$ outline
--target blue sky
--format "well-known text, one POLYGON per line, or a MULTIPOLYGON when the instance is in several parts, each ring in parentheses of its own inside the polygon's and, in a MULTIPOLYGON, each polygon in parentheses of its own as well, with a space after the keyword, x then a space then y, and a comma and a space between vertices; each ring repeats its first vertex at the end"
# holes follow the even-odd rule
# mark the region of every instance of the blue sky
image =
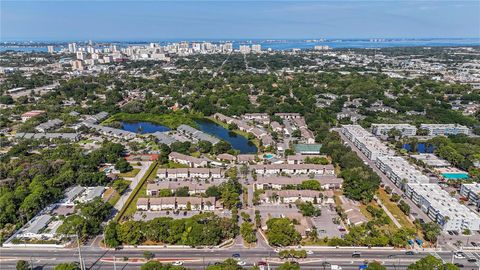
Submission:
POLYGON ((71 1, 10 1, 0 0, 0 37, 1 41, 12 40, 135 40, 245 38, 317 38, 321 37, 348 38, 395 37, 417 38, 422 37, 480 37, 480 1, 475 0, 469 1, 406 1, 396 0, 374 1, 201 1, 71 1))

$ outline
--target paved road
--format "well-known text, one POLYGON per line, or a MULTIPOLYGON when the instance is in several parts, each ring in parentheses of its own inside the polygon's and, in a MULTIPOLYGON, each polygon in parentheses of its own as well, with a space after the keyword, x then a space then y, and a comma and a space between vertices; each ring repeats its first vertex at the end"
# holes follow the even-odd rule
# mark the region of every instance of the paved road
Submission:
POLYGON ((140 181, 153 163, 150 161, 148 162, 142 162, 142 166, 140 170, 135 177, 127 179, 131 181, 131 182, 127 191, 123 193, 117 203, 115 204, 114 209, 115 213, 121 210, 131 194, 140 181))
MULTIPOLYGON (((353 259, 351 255, 354 250, 332 249, 326 250, 315 250, 313 255, 309 255, 307 262, 300 262, 302 269, 323 269, 322 263, 326 261, 332 264, 340 265, 345 269, 356 269, 365 261, 378 261, 383 263, 390 269, 404 269, 411 263, 428 254, 429 253, 420 253, 413 255, 405 255, 404 251, 396 250, 361 250, 362 257, 353 259)), ((157 258, 177 260, 185 260, 185 266, 196 269, 203 269, 204 265, 212 264, 230 257, 234 253, 239 253, 248 266, 262 260, 277 260, 277 254, 271 250, 259 249, 238 249, 234 247, 227 249, 191 249, 181 250, 177 249, 151 250, 157 258)), ((15 269, 16 261, 20 259, 32 261, 36 267, 40 266, 44 269, 51 269, 59 263, 66 262, 78 261, 78 254, 76 249, 16 249, 2 248, 0 252, 0 270, 15 269)), ((142 258, 144 249, 105 250, 94 248, 83 248, 82 253, 87 269, 114 269, 112 262, 105 261, 114 257, 119 258, 142 258)), ((118 262, 116 265, 117 269, 139 269, 141 264, 118 262)), ((434 255, 447 261, 451 261, 451 252, 439 252, 434 255)), ((465 269, 479 269, 478 265, 462 260, 461 262, 465 265, 465 269)), ((273 268, 279 263, 272 263, 273 268)), ((480 261, 480 255, 475 255, 480 261)))

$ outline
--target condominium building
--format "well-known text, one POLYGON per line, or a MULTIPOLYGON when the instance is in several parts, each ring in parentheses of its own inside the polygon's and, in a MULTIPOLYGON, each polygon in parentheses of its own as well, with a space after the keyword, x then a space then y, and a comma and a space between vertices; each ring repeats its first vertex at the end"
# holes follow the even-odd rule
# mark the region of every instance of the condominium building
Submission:
POLYGON ((462 184, 460 191, 460 194, 466 198, 468 198, 469 201, 473 203, 478 207, 480 207, 480 184, 478 183, 474 183, 470 184, 462 184))
POLYGON ((418 129, 414 126, 409 124, 372 124, 372 133, 377 136, 384 136, 388 135, 389 131, 395 129, 399 131, 400 131, 402 136, 415 136, 418 129))
POLYGON ((439 185, 433 184, 428 184, 408 183, 406 186, 406 195, 426 213, 431 218, 441 226, 444 231, 462 231, 466 229, 473 231, 480 231, 480 217, 467 207, 454 198, 446 191, 442 189, 439 185))
POLYGON ((385 145, 378 139, 359 125, 343 125, 341 132, 368 158, 374 162, 377 158, 377 157, 386 155, 389 156, 394 156, 394 151, 385 145))
POLYGON ((335 175, 333 165, 328 165, 306 164, 261 164, 257 165, 252 165, 251 168, 255 171, 257 175, 270 175, 283 174, 294 175, 303 174, 307 175, 311 174, 316 175, 329 175, 331 176, 335 175))
POLYGON ((470 131, 468 127, 462 125, 454 124, 421 124, 420 128, 428 131, 428 135, 430 136, 434 136, 445 135, 443 136, 452 135, 462 134, 469 135, 470 131))
POLYGON ((429 178, 423 174, 413 166, 407 162, 404 158, 397 156, 381 156, 376 158, 376 166, 397 186, 404 190, 405 183, 429 183, 429 178))

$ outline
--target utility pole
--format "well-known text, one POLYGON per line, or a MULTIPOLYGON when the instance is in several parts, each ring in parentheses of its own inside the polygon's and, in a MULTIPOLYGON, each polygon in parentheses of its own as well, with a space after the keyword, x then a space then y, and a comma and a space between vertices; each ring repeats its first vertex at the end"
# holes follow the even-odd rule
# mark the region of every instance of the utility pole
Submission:
POLYGON ((83 257, 82 259, 81 249, 78 233, 78 231, 76 235, 77 241, 78 250, 79 256, 80 268, 81 270, 85 270, 84 268, 83 257))

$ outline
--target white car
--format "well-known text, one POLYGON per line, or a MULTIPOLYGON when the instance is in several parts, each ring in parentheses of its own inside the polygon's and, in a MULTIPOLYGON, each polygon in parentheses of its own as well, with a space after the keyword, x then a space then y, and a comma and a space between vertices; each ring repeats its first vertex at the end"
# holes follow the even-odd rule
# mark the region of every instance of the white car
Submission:
POLYGON ((457 259, 465 259, 466 257, 464 253, 462 252, 455 252, 454 254, 454 258, 457 259))
POLYGON ((274 249, 275 254, 276 253, 278 253, 282 250, 278 248, 274 249))
POLYGON ((237 264, 239 266, 245 266, 246 264, 246 262, 244 261, 238 261, 237 264))
POLYGON ((314 253, 314 252, 310 250, 309 250, 305 252, 309 255, 315 254, 314 253))
POLYGON ((182 266, 183 264, 183 262, 181 261, 176 261, 171 264, 174 266, 182 266))

